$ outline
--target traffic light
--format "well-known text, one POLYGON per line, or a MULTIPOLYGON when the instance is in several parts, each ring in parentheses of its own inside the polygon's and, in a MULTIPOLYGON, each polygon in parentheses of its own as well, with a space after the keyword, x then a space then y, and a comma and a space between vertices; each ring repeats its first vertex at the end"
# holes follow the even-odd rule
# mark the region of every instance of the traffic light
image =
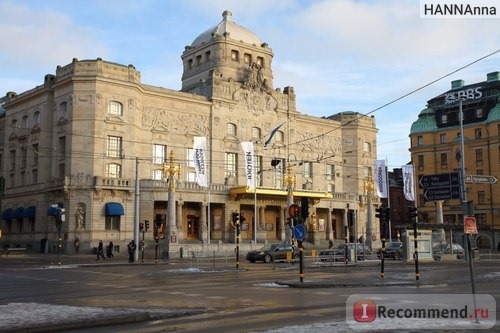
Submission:
POLYGON ((244 223, 244 222, 246 219, 243 213, 240 213, 239 216, 239 220, 241 224, 244 223))
POLYGON ((145 220, 145 230, 147 231, 149 228, 150 224, 149 220, 145 220))
POLYGON ((418 214, 417 207, 413 207, 411 206, 407 209, 409 209, 409 214, 410 220, 412 220, 416 218, 417 218, 418 214))
POLYGON ((379 219, 382 222, 386 223, 389 221, 390 217, 390 208, 385 206, 381 206, 378 208, 374 210, 379 214, 375 214, 375 217, 379 219))
POLYGON ((142 231, 144 229, 144 225, 141 221, 139 224, 139 229, 142 231))

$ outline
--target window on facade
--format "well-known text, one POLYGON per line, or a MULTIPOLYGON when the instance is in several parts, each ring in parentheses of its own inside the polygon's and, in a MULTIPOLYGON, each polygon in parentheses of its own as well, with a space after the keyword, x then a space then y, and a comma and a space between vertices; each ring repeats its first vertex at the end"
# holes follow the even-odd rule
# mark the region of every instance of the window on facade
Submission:
POLYGON ((332 164, 327 164, 326 167, 326 177, 328 181, 336 180, 335 179, 335 166, 332 164))
POLYGON ((26 129, 30 128, 29 127, 28 116, 23 116, 21 126, 21 128, 26 129))
POLYGON ((108 136, 107 139, 106 152, 106 156, 108 157, 115 158, 119 158, 121 157, 122 147, 122 139, 121 137, 113 136, 108 136))
POLYGON ((40 112, 38 111, 36 111, 33 116, 33 124, 36 125, 40 125, 40 112))
POLYGON ((11 150, 10 153, 10 171, 14 171, 16 168, 16 152, 15 150, 11 150))
POLYGON ((62 159, 66 157, 66 137, 59 137, 58 141, 58 155, 60 159, 62 159))
POLYGON ((237 159, 238 155, 235 153, 225 153, 225 178, 237 177, 237 159))
POLYGON ((66 164, 62 163, 58 165, 58 177, 62 179, 66 176, 65 171, 65 165, 66 164))
POLYGON ((236 125, 232 123, 228 123, 227 126, 227 134, 230 135, 236 136, 237 133, 237 129, 236 125))
POLYGON ((424 156, 422 155, 418 155, 417 158, 417 164, 418 168, 424 168, 424 156))
POLYGON ((483 161, 483 150, 481 149, 476 149, 476 161, 481 162, 479 161, 483 161))
POLYGON ((257 57, 256 62, 257 65, 261 67, 264 67, 264 59, 261 57, 257 57))
POLYGON ((256 186, 262 186, 263 184, 263 160, 262 156, 258 155, 254 155, 254 169, 256 182, 256 186))
POLYGON ((478 202, 479 204, 483 204, 486 203, 486 195, 485 191, 478 191, 478 202))
POLYGON ((194 149, 190 148, 187 148, 186 153, 187 168, 186 173, 186 181, 191 182, 196 182, 195 162, 194 155, 194 149))
POLYGON ((21 168, 25 168, 27 165, 27 149, 21 149, 21 162, 20 160, 21 164, 21 168))
POLYGON ((328 183, 327 186, 327 191, 331 193, 335 192, 335 185, 332 183, 328 183))
POLYGON ((18 124, 17 120, 13 119, 15 120, 12 120, 11 125, 12 129, 16 129, 18 128, 18 124))
POLYGON ((120 230, 120 226, 121 216, 117 215, 115 216, 106 216, 105 219, 105 230, 120 230))
POLYGON ((257 127, 252 127, 252 138, 256 140, 260 140, 261 138, 261 129, 257 127))
POLYGON ((188 69, 192 69, 193 67, 193 60, 191 59, 189 59, 187 63, 188 65, 188 69))
POLYGON ((38 170, 36 169, 32 169, 31 172, 31 184, 37 184, 38 182, 38 170))
POLYGON ((60 103, 60 113, 62 117, 66 117, 67 116, 67 112, 68 106, 67 101, 66 103, 65 101, 60 103))
POLYGON ((445 144, 446 142, 446 135, 447 134, 444 133, 440 134, 440 142, 441 144, 445 144))
POLYGON ((475 131, 475 139, 479 139, 482 138, 482 133, 481 128, 476 128, 475 131))
POLYGON ((367 166, 365 166, 363 170, 364 172, 364 179, 368 179, 373 178, 372 175, 372 168, 367 166))
POLYGON ((476 175, 484 175, 484 170, 482 169, 477 169, 476 171, 476 175))
POLYGON ((232 50, 231 53, 231 59, 234 61, 239 61, 239 52, 236 50, 232 50))
POLYGON ((285 160, 283 159, 274 159, 274 163, 272 164, 274 172, 274 187, 277 188, 283 188, 283 180, 284 174, 283 170, 285 169, 285 160))
POLYGON ((164 176, 163 178, 163 169, 156 169, 154 170, 153 171, 153 180, 161 180, 159 181, 163 180, 164 176))
POLYGON ((246 53, 244 55, 244 61, 246 64, 250 64, 252 61, 252 56, 250 54, 246 53))
POLYGON ((417 136, 417 146, 422 146, 423 144, 423 136, 417 136))
POLYGON ((441 167, 442 166, 447 166, 448 162, 447 161, 447 154, 445 153, 441 153, 440 158, 441 167))
POLYGON ((278 142, 283 142, 284 140, 284 133, 281 131, 277 131, 275 134, 274 139, 278 142))
POLYGON ((211 53, 212 52, 208 51, 206 52, 205 53, 205 58, 207 62, 211 60, 211 53))
POLYGON ((122 116, 123 112, 123 107, 121 103, 116 101, 111 101, 108 106, 108 114, 120 116, 122 116))
POLYGON ((109 178, 120 178, 121 176, 121 165, 114 163, 110 163, 106 165, 106 177, 109 178))
POLYGON ((37 166, 38 165, 39 151, 39 145, 37 144, 33 144, 32 147, 33 157, 33 161, 32 159, 33 166, 37 166))
POLYGON ((166 158, 167 146, 165 145, 158 144, 154 144, 153 147, 153 163, 156 164, 162 164, 166 162, 166 158))
POLYGON ((26 184, 26 175, 25 171, 22 171, 20 174, 20 184, 21 186, 25 186, 26 184))
POLYGON ((202 62, 202 55, 197 55, 196 58, 196 65, 200 65, 202 62))
POLYGON ((364 142, 363 147, 363 152, 365 153, 369 153, 370 155, 371 151, 371 143, 368 142, 364 142))
POLYGON ((476 222, 478 226, 486 226, 487 221, 486 214, 484 213, 477 213, 479 214, 475 214, 476 222))
POLYGON ((312 179, 313 175, 313 167, 312 162, 304 162, 304 177, 307 179, 312 179))
POLYGON ((478 118, 482 118, 484 115, 483 110, 482 108, 478 108, 477 110, 476 108, 476 117, 478 118))
POLYGON ((448 115, 446 114, 442 114, 441 117, 441 122, 442 124, 446 124, 448 121, 448 115))

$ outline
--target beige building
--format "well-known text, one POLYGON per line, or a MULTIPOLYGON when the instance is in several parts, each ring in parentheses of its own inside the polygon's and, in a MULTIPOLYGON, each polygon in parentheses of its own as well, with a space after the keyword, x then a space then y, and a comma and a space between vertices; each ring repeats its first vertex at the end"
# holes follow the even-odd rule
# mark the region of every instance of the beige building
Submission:
MULTIPOLYGON (((466 178, 466 194, 469 207, 475 208, 467 213, 476 219, 479 234, 474 238, 480 248, 496 249, 500 240, 500 184, 491 180, 500 179, 500 139, 500 72, 487 73, 485 81, 465 85, 463 80, 453 80, 450 90, 429 100, 426 108, 420 114, 417 121, 412 124, 410 136, 411 142, 411 155, 417 179, 422 176, 460 173, 462 166, 460 109, 463 113, 463 158, 466 178)), ((452 190, 436 191, 417 188, 417 201, 420 223, 456 225, 455 231, 448 228, 446 238, 448 242, 451 236, 456 242, 462 242, 464 214, 463 201, 460 196, 459 179, 452 190)))
POLYGON ((305 220, 308 230, 306 241, 319 246, 326 245, 328 240, 344 240, 346 229, 352 238, 362 236, 377 242, 379 229, 374 222, 370 182, 373 163, 376 158, 376 130, 374 118, 347 111, 330 117, 314 117, 300 113, 296 108, 296 97, 293 87, 273 88, 272 49, 255 34, 232 21, 231 12, 225 11, 221 22, 197 37, 183 52, 182 91, 142 84, 140 72, 132 65, 125 66, 100 59, 78 60, 57 68, 55 75, 46 75, 43 84, 23 93, 8 92, 2 100, 3 115, 0 119, 1 164, 4 181, 0 243, 45 252, 58 251, 58 226, 60 207, 65 209, 65 221, 61 222, 62 250, 72 254, 75 237, 80 239, 80 253, 90 253, 100 240, 113 242, 118 250, 124 251, 128 242, 139 234, 139 225, 149 221, 150 228, 144 235, 149 252, 153 250, 155 226, 165 233, 159 243, 163 256, 177 257, 185 250, 234 252, 235 232, 231 225, 232 212, 241 212, 246 218, 241 228, 242 247, 251 247, 258 243, 288 240, 291 233, 287 227, 289 187, 293 187, 293 200, 309 210, 305 220), (193 153, 193 142, 196 137, 205 137, 207 149, 205 153, 207 186, 199 186, 193 153), (246 161, 241 142, 252 142, 254 151, 253 166, 256 189, 247 187, 246 161))

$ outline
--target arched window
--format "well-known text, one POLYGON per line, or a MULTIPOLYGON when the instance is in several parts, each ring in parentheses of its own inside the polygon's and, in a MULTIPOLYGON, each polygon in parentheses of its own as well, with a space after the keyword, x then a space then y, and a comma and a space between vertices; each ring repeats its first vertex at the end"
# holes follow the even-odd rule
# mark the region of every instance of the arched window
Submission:
POLYGON ((118 116, 122 116, 123 114, 123 105, 119 102, 115 101, 111 101, 108 106, 108 114, 116 115, 118 116))
POLYGON ((252 138, 258 140, 262 139, 261 138, 261 129, 257 127, 252 127, 252 138))
POLYGON ((22 120, 22 124, 21 127, 25 129, 27 129, 29 127, 28 116, 23 116, 22 120))
POLYGON ((35 113, 34 111, 33 118, 33 125, 40 125, 40 113, 41 112, 37 111, 35 113))

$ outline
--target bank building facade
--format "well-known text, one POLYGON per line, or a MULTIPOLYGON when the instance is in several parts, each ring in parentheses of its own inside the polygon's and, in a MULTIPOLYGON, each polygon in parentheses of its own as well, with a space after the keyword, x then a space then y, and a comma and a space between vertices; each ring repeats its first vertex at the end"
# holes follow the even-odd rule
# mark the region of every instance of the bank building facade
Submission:
POLYGON ((232 221, 234 212, 245 218, 241 222, 241 246, 250 250, 267 242, 290 241, 292 236, 288 222, 288 206, 293 201, 300 206, 307 233, 305 242, 321 247, 330 240, 341 242, 361 237, 374 242, 379 242, 379 227, 374 221, 374 210, 380 202, 374 196, 372 173, 376 152, 376 127, 374 118, 349 111, 326 117, 316 117, 300 113, 296 108, 296 97, 293 87, 275 88, 273 84, 273 50, 252 32, 234 22, 230 11, 225 11, 221 22, 198 36, 182 53, 183 72, 181 91, 143 84, 140 73, 133 65, 122 65, 101 59, 77 60, 56 68, 55 74, 46 75, 42 84, 22 93, 8 92, 1 99, 1 172, 4 182, 1 214, 2 246, 25 247, 31 251, 51 253, 59 250, 59 241, 64 253, 74 253, 74 239, 80 239, 80 253, 91 253, 100 241, 113 242, 116 250, 125 252, 129 240, 144 236, 147 251, 153 251, 156 234, 162 257, 180 257, 184 251, 233 252, 236 239, 232 221))

